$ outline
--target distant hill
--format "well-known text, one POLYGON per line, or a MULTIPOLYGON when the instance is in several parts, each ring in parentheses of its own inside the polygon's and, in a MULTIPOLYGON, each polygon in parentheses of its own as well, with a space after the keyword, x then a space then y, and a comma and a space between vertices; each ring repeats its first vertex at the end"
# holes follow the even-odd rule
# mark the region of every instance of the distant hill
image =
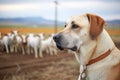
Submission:
POLYGON ((120 29, 120 20, 110 20, 112 21, 107 21, 107 25, 108 27, 106 28, 111 29, 120 29))
MULTIPOLYGON (((3 24, 8 25, 21 25, 34 26, 54 26, 54 20, 49 20, 42 17, 28 17, 20 18, 22 17, 18 18, 20 17, 16 18, 0 18, 0 25, 5 25, 3 24)), ((110 20, 112 21, 107 21, 108 28, 114 27, 115 28, 119 28, 120 30, 120 20, 110 20)), ((63 26, 64 24, 64 22, 60 21, 58 21, 58 26, 63 26)))
POLYGON ((112 24, 120 24, 120 20, 111 20, 107 21, 107 23, 112 24))
MULTIPOLYGON (((0 18, 0 24, 4 24, 8 25, 6 24, 10 25, 8 24, 15 25, 25 25, 36 26, 34 25, 39 26, 53 26, 54 24, 54 20, 50 20, 40 17, 27 17, 23 18, 0 18)), ((63 25, 64 23, 65 22, 58 21, 58 25, 63 25)))

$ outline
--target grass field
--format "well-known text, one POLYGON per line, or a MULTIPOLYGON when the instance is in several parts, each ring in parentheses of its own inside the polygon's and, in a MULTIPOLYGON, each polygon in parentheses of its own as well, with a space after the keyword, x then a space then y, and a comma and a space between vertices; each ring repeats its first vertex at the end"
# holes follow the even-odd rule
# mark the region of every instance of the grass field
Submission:
MULTIPOLYGON (((46 27, 45 28, 43 27, 41 28, 0 28, 0 32, 4 33, 4 34, 9 32, 13 30, 17 30, 21 33, 23 34, 30 33, 48 33, 46 34, 54 33, 54 28, 46 27)), ((110 35, 120 35, 120 29, 110 29, 108 30, 107 30, 110 35)), ((58 32, 64 28, 60 28, 60 26, 57 30, 58 32)))
MULTIPOLYGON (((17 30, 21 33, 23 34, 30 33, 48 33, 46 34, 54 33, 54 28, 0 28, 0 32, 2 32, 4 34, 9 32, 13 30, 17 30)), ((58 28, 58 31, 62 30, 62 28, 58 28)))
POLYGON ((107 30, 110 35, 120 35, 120 29, 119 29, 114 30, 116 29, 112 30, 113 29, 110 30, 111 29, 107 30))

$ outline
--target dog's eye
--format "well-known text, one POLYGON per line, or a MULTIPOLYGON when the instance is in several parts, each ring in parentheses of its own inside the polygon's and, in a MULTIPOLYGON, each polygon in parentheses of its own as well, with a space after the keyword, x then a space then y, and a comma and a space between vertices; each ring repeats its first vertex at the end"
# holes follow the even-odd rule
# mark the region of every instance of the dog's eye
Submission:
POLYGON ((75 24, 73 24, 71 28, 74 29, 79 28, 79 26, 75 24))
POLYGON ((63 26, 66 27, 66 24, 63 26))
POLYGON ((65 23, 64 27, 68 26, 67 25, 67 23, 65 23))

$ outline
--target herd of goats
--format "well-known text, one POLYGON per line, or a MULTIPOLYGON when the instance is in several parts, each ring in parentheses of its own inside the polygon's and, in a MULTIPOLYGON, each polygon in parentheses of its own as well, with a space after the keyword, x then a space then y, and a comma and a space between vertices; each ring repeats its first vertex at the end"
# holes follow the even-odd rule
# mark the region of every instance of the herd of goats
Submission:
MULTIPOLYGON (((41 53, 45 52, 50 54, 51 55, 57 55, 58 51, 58 50, 55 43, 53 39, 53 35, 55 34, 48 35, 50 36, 45 39, 45 37, 43 33, 36 34, 30 33, 26 35, 24 34, 19 34, 19 31, 15 30, 14 30, 10 32, 5 34, 6 35, 2 35, 1 31, 0 34, 0 51, 6 51, 6 53, 14 53, 12 52, 18 53, 22 53, 23 55, 28 54, 34 53, 35 54, 35 58, 42 57, 43 57, 43 54, 41 53)), ((71 51, 67 51, 70 53, 71 53, 71 51)))

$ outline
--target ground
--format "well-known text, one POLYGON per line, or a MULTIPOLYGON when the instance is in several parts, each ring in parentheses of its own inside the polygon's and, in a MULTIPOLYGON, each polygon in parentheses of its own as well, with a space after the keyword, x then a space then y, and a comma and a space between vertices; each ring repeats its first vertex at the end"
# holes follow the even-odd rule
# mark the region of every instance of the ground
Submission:
MULTIPOLYGON (((44 57, 42 58, 35 59, 33 54, 31 55, 24 55, 16 53, 7 54, 4 52, 0 52, 0 80, 76 80, 79 74, 79 65, 76 60, 74 56, 74 54, 68 54, 67 52, 63 51, 61 52, 59 52, 58 55, 50 56, 49 54, 45 54, 44 52, 44 57)), ((120 50, 120 43, 117 43, 116 41, 116 45, 120 50)))
POLYGON ((34 55, 25 55, 13 53, 11 54, 1 54, 0 59, 0 80, 72 80, 76 79, 78 74, 79 74, 79 67, 77 61, 76 61, 74 56, 73 54, 69 54, 66 52, 59 52, 58 55, 51 56, 47 54, 45 54, 43 58, 40 58, 36 59, 35 60, 34 55))

